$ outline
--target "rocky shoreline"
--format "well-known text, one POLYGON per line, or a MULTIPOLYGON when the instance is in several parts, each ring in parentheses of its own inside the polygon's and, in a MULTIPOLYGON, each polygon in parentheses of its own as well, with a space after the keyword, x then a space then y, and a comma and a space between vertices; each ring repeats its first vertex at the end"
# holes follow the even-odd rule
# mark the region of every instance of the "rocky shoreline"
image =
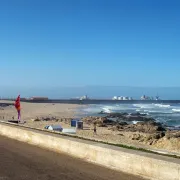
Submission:
MULTIPOLYGON (((98 128, 102 128, 111 132, 116 132, 116 134, 120 135, 132 141, 135 141, 141 144, 148 145, 155 147, 160 148, 171 150, 180 153, 180 130, 170 129, 162 124, 157 122, 156 121, 156 120, 150 117, 145 114, 135 113, 130 114, 126 113, 112 113, 108 114, 104 113, 104 117, 94 116, 89 116, 81 118, 85 125, 92 127, 93 127, 95 123, 97 127, 97 133, 98 135, 98 128), (134 124, 133 125, 132 121, 136 120, 138 122, 134 124)), ((70 125, 72 118, 60 118, 60 119, 52 116, 52 117, 48 116, 50 117, 38 117, 33 120, 35 122, 39 121, 42 122, 50 121, 51 122, 58 122, 68 124, 70 125)))
POLYGON ((90 125, 95 124, 99 127, 103 127, 108 128, 108 130, 120 132, 122 136, 129 136, 127 137, 134 141, 138 141, 140 143, 148 145, 153 145, 153 146, 158 148, 158 147, 171 150, 175 150, 176 152, 180 152, 180 129, 175 129, 167 127, 164 125, 158 122, 154 119, 150 117, 145 114, 135 113, 131 114, 125 113, 112 113, 108 114, 101 112, 100 113, 100 114, 104 114, 104 117, 93 117, 91 116, 82 118, 83 121, 90 125), (132 123, 132 121, 137 121, 137 123, 132 123))

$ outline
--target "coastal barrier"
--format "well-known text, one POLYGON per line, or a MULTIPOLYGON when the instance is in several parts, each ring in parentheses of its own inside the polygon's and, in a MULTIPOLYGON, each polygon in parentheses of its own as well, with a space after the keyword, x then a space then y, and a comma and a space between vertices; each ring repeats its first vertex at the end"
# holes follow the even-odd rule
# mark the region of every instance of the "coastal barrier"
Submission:
POLYGON ((89 141, 80 139, 73 137, 73 135, 67 136, 62 135, 58 133, 54 133, 36 129, 13 124, 0 121, 0 135, 1 135, 24 142, 61 153, 65 153, 81 159, 101 165, 109 168, 140 176, 148 179, 155 180, 180 180, 180 159, 172 158, 144 152, 112 146, 96 142, 89 141))
MULTIPOLYGON (((37 99, 31 100, 22 98, 21 101, 21 102, 34 103, 53 103, 72 104, 104 104, 118 104, 116 103, 123 104, 147 104, 145 103, 150 104, 155 103, 155 104, 159 103, 159 104, 163 103, 167 104, 172 103, 180 103, 180 100, 120 100, 102 99, 89 99, 85 100, 73 99, 50 99, 46 100, 37 99)), ((11 101, 15 101, 15 99, 2 99, 4 100, 11 101)), ((5 103, 3 104, 7 104, 9 103, 5 103)))

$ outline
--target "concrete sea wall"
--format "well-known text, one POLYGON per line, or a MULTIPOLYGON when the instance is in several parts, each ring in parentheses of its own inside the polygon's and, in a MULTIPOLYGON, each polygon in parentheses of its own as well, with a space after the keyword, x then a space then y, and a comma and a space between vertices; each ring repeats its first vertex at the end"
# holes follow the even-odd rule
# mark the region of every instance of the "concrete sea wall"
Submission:
POLYGON ((62 152, 82 159, 88 161, 110 168, 125 172, 131 174, 137 175, 153 180, 180 180, 180 159, 177 159, 148 153, 126 149, 108 145, 80 139, 74 138, 70 136, 65 136, 58 134, 25 127, 15 125, 8 123, 0 122, 0 135, 6 136, 10 138, 14 139, 34 145, 58 152, 62 152))

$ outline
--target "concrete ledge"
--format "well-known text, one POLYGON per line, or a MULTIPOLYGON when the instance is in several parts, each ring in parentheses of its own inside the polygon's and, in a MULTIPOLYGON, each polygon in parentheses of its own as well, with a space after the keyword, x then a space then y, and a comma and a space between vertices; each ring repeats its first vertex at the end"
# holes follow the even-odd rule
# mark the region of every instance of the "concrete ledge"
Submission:
POLYGON ((117 147, 84 140, 76 139, 72 137, 64 136, 54 133, 44 132, 36 129, 24 127, 7 123, 0 122, 0 135, 2 135, 14 139, 45 148, 58 152, 62 152, 97 164, 110 168, 125 172, 131 174, 137 175, 153 180, 180 180, 180 160, 168 157, 137 151, 117 147))

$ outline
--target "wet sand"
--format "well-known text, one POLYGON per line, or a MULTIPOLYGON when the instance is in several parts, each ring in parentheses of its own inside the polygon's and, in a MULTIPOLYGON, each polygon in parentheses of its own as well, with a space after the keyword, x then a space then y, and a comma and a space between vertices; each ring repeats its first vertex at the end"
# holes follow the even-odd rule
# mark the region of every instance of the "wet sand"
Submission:
POLYGON ((61 180, 107 180, 111 179, 116 180, 142 180, 142 178, 115 171, 99 166, 85 162, 79 159, 75 158, 62 154, 56 153, 27 144, 13 140, 0 136, 0 180, 61 180))

